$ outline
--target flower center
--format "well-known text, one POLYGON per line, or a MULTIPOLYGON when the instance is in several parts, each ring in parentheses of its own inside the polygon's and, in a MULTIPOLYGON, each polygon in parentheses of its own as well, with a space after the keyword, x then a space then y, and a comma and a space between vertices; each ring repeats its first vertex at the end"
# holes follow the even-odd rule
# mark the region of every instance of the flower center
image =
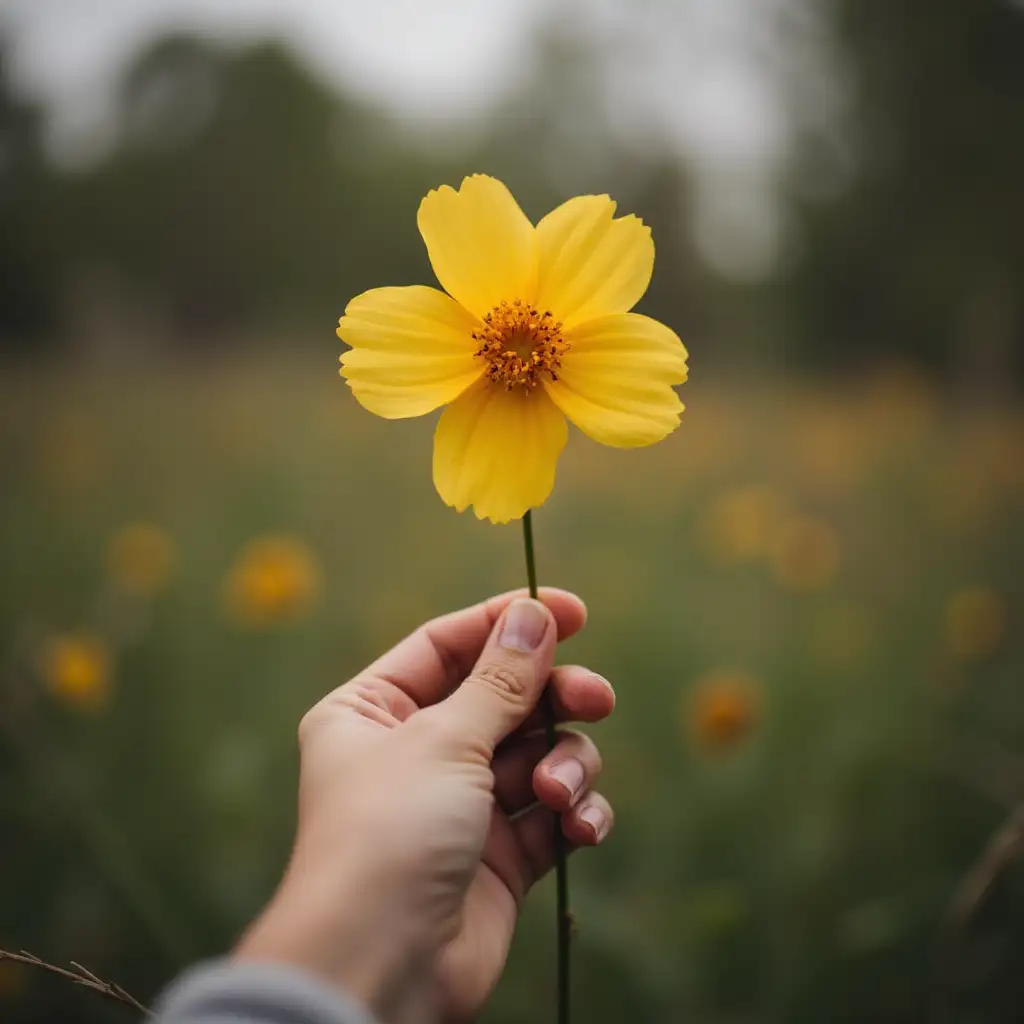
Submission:
POLYGON ((472 334, 479 347, 475 354, 486 359, 489 364, 484 375, 493 382, 501 384, 508 391, 521 386, 529 391, 536 387, 545 373, 551 380, 557 380, 563 355, 570 347, 561 334, 562 323, 555 321, 551 311, 541 312, 518 298, 510 303, 503 301, 483 317, 483 326, 472 334))

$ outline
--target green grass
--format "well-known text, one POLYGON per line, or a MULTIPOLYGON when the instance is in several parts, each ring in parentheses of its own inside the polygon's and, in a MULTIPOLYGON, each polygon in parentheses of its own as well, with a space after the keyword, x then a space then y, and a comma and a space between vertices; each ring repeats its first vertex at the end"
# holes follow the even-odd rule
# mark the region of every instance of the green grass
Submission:
MULTIPOLYGON (((956 413, 917 381, 891 375, 849 390, 768 382, 758 388, 687 384, 684 426, 663 445, 630 453, 601 448, 575 433, 563 457, 554 497, 534 515, 540 581, 577 590, 589 605, 590 625, 563 653, 608 675, 619 693, 614 720, 594 728, 605 752, 603 787, 618 808, 618 826, 605 848, 573 858, 572 885, 580 931, 575 950, 577 1020, 702 1022, 924 1021, 937 925, 954 888, 1014 799, 1024 796, 1024 702, 1021 698, 1024 525, 1024 419, 1019 411, 956 413), (716 748, 694 734, 689 700, 702 677, 730 668, 756 680, 757 704, 750 729, 732 746, 716 748), (991 588, 1001 604, 1004 628, 992 651, 967 661, 951 654, 947 617, 950 597, 970 585, 991 588), (729 528, 722 511, 755 486, 775 510, 729 528), (834 572, 813 543, 780 545, 807 519, 838 551, 834 572), (759 536, 743 560, 742 528, 759 536)), ((0 943, 62 961, 77 959, 146 998, 189 959, 222 951, 270 893, 288 852, 294 803, 296 725, 304 709, 426 618, 525 582, 519 526, 495 527, 443 507, 430 484, 431 423, 378 421, 356 405, 325 357, 142 365, 126 369, 5 370, 0 389, 0 696, 0 943), (324 579, 321 598, 302 619, 261 631, 242 630, 223 614, 223 577, 250 538, 269 532, 298 535, 315 553, 324 579), (95 711, 63 704, 43 687, 36 665, 49 635, 87 628, 118 649, 109 699, 95 711), (105 574, 105 545, 120 526, 139 519, 160 525, 177 545, 176 573, 151 601, 117 599, 105 574)), ((1013 1021, 1019 1001, 1020 887, 1011 870, 963 940, 954 1001, 972 1021, 1013 1021)), ((553 975, 552 896, 546 885, 532 900, 489 1021, 547 1020, 553 975)), ((115 1020, 121 1012, 55 981, 0 968, 0 1020, 115 1020)))

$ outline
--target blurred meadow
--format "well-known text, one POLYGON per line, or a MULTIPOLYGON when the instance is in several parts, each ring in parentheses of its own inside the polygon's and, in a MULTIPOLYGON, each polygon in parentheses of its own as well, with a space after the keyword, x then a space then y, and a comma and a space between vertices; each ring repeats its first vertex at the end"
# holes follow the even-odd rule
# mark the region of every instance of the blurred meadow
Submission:
MULTIPOLYGON (((170 21, 124 30, 126 58, 100 111, 74 112, 72 88, 48 90, 41 36, 74 32, 60 3, 13 2, 0 23, 0 947, 83 964, 146 1001, 187 962, 224 951, 274 890, 293 835, 297 721, 310 705, 427 618, 525 583, 520 532, 446 509, 430 484, 432 418, 388 423, 361 410, 337 375, 335 324, 349 297, 374 284, 433 283, 414 219, 426 189, 480 170, 503 177, 534 219, 571 194, 604 190, 653 226, 658 254, 651 291, 638 308, 673 325, 691 350, 683 426, 660 446, 623 453, 571 433, 552 499, 534 515, 540 580, 580 593, 591 624, 562 654, 608 675, 618 690, 614 719, 596 728, 618 824, 607 845, 572 861, 577 1020, 766 1024, 770 1022, 1011 1022, 1024 1019, 1024 693, 1024 132, 1024 10, 999 0, 739 3, 496 4, 494 16, 521 66, 470 109, 418 109, 367 72, 363 88, 337 82, 282 28, 245 11, 208 24, 190 3, 162 2, 170 21)), ((485 1021, 547 1021, 554 996, 551 892, 545 884, 530 902, 506 975, 485 1021)), ((19 965, 0 961, 0 1022, 129 1020, 131 1012, 19 965)), ((470 15, 448 0, 419 44, 428 48, 470 15)), ((131 21, 114 0, 95 0, 97 25, 131 21)), ((478 15, 481 48, 493 25, 478 15)), ((357 24, 358 3, 336 13, 357 24)))

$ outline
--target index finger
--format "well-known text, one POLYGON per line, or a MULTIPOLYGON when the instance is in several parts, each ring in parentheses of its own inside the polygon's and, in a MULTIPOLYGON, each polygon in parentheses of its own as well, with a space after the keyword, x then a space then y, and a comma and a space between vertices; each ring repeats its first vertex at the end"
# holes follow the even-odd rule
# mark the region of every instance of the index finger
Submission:
MULTIPOLYGON (((476 605, 443 616, 424 624, 358 675, 354 681, 358 683, 397 688, 398 693, 392 692, 391 710, 398 718, 405 718, 415 710, 435 703, 447 696, 471 671, 500 615, 515 598, 528 595, 524 588, 493 597, 476 605), (402 695, 413 703, 402 701, 402 695)), ((559 640, 566 639, 580 630, 586 622, 586 607, 580 598, 564 590, 541 587, 537 597, 551 612, 556 622, 559 640)))

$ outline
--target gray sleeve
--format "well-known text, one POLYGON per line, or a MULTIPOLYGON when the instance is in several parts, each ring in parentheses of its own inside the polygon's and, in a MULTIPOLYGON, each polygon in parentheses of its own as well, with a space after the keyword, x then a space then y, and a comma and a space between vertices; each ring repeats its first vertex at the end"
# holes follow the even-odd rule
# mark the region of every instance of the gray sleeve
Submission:
POLYGON ((369 1014, 354 1002, 323 982, 297 969, 273 964, 251 963, 239 964, 221 960, 194 967, 175 980, 159 998, 155 1011, 155 1024, 375 1024, 369 1014))

